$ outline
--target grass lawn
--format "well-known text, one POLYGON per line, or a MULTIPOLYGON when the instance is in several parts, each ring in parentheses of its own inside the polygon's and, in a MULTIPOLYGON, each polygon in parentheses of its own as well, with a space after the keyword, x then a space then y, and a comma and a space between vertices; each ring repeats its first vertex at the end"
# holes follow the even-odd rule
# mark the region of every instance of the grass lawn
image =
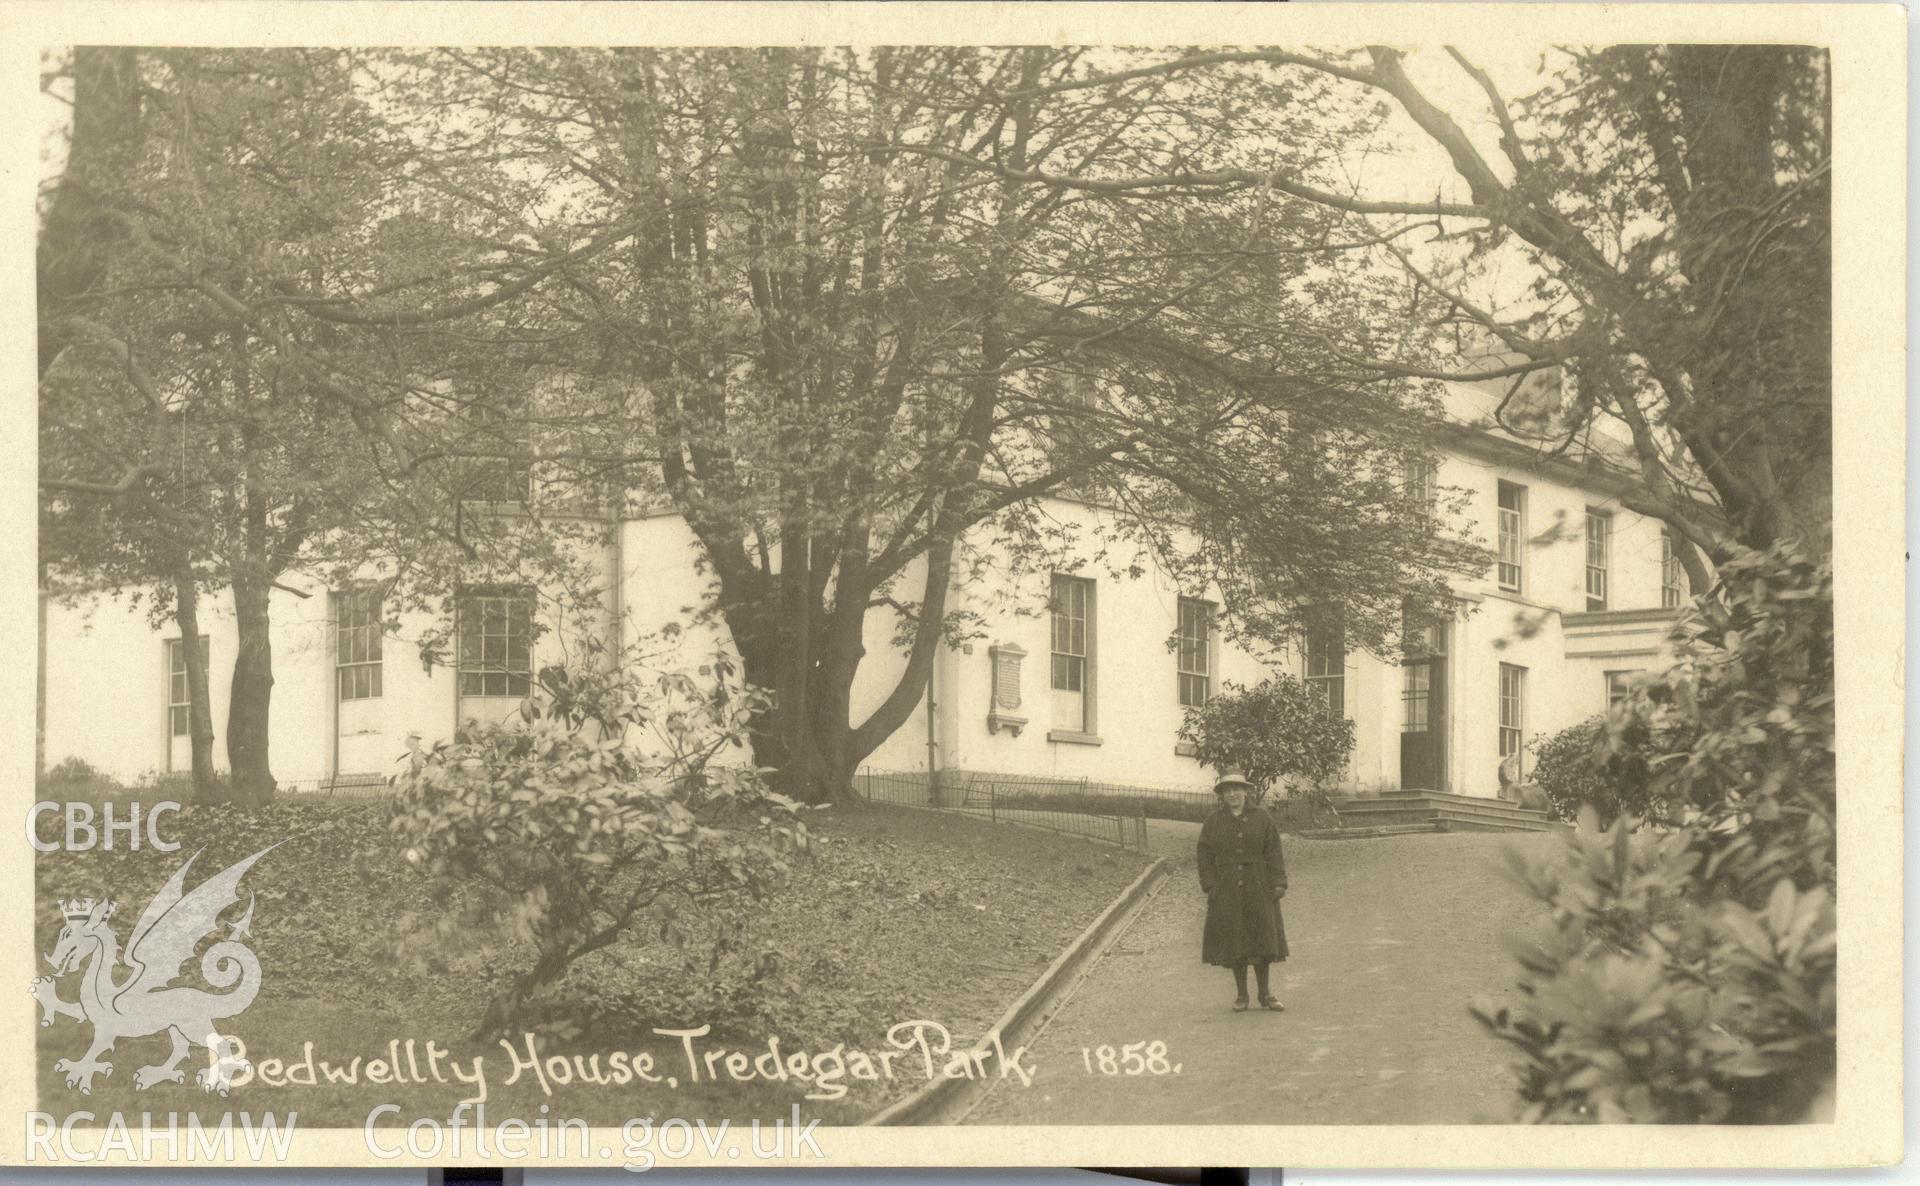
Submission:
MULTIPOLYGON (((1144 857, 1072 837, 905 808, 844 804, 814 818, 817 852, 716 961, 709 931, 687 948, 660 942, 650 929, 585 959, 551 992, 551 1023, 534 1038, 547 1084, 525 1067, 510 1085, 515 1061, 501 1045, 467 1040, 490 998, 520 965, 510 951, 496 968, 479 952, 429 960, 409 957, 407 915, 437 913, 424 882, 397 854, 380 802, 283 799, 264 809, 188 808, 166 822, 180 852, 46 852, 37 858, 36 949, 51 952, 61 926, 60 897, 113 897, 119 904, 112 925, 122 943, 153 893, 198 849, 190 884, 276 841, 283 842, 248 873, 241 889, 256 894, 252 942, 263 971, 255 1004, 229 1022, 258 1072, 273 1058, 286 1066, 326 1062, 338 1074, 360 1059, 357 1082, 247 1083, 223 1101, 193 1085, 206 1056, 197 1048, 185 1064, 187 1082, 134 1091, 133 1070, 163 1058, 165 1037, 126 1039, 108 1057, 116 1069, 81 1097, 51 1065, 84 1054, 91 1029, 63 1017, 39 1032, 38 1089, 42 1109, 150 1112, 298 1111, 302 1127, 360 1127, 379 1103, 401 1105, 382 1124, 446 1116, 476 1089, 451 1074, 482 1059, 488 1118, 574 1117, 616 1126, 628 1119, 786 1117, 793 1104, 828 1123, 851 1123, 926 1081, 918 1053, 896 1053, 892 1078, 862 1079, 849 1067, 841 1099, 806 1099, 810 1084, 749 1071, 741 1082, 704 1056, 721 1047, 758 1057, 778 1037, 783 1065, 795 1052, 890 1051, 888 1027, 920 1018, 941 1022, 961 1045, 970 1044, 1142 868, 1144 857), (424 1082, 368 1083, 368 1064, 409 1041, 424 1082), (655 1083, 581 1082, 611 1076, 615 1051, 632 1061, 652 1054, 655 1083), (699 1083, 691 1081, 683 1040, 652 1032, 706 1025, 714 1032, 695 1041, 699 1083), (428 1042, 442 1050, 442 1082, 429 1081, 428 1042)), ((60 980, 61 996, 77 996, 78 974, 60 980)), ((807 1066, 832 1080, 832 1060, 807 1066)))

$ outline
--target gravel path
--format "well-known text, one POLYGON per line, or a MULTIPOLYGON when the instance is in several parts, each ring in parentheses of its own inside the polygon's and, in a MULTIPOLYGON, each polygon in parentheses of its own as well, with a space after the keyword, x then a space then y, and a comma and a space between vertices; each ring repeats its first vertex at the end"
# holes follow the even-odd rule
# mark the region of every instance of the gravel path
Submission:
POLYGON ((1344 841, 1287 840, 1291 887, 1284 906, 1293 959, 1274 968, 1274 989, 1288 1011, 1231 1013, 1232 984, 1228 971, 1200 964, 1198 954, 1204 904, 1192 867, 1193 825, 1156 825, 1152 846, 1177 862, 1155 897, 1043 1033, 1031 1056, 1040 1073, 1030 1088, 1000 1086, 969 1120, 979 1124, 1167 1123, 1200 1124, 1449 1124, 1499 1121, 1510 1092, 1507 1054, 1466 1013, 1466 1003, 1477 994, 1512 1000, 1515 966, 1504 945, 1505 937, 1538 925, 1541 909, 1503 876, 1501 850, 1509 845, 1535 847, 1556 842, 1550 834, 1433 834, 1344 841), (1099 1046, 1162 1040, 1177 1074, 1101 1074, 1099 1046))

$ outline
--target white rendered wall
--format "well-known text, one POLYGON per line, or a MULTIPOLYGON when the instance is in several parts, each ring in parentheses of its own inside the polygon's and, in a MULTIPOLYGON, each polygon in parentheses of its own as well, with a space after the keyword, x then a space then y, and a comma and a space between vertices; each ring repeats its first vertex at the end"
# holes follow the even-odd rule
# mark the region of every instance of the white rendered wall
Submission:
MULTIPOLYGON (((1003 558, 957 579, 949 605, 978 614, 978 639, 937 655, 933 678, 936 760, 942 768, 1149 785, 1204 786, 1209 774, 1175 750, 1180 719, 1173 636, 1180 593, 1150 562, 1137 578, 1095 562, 1098 510, 1059 499, 1046 508, 1057 521, 1081 532, 1079 575, 1094 581, 1091 737, 1068 738, 1051 717, 1049 570, 1012 572, 1003 558), (1023 731, 989 732, 991 645, 1023 647, 1023 731)), ((1460 586, 1469 608, 1453 626, 1449 659, 1447 744, 1450 790, 1492 796, 1498 788, 1498 669, 1503 661, 1528 668, 1525 729, 1530 741, 1604 708, 1606 670, 1657 670, 1668 660, 1663 620, 1586 621, 1584 526, 1587 506, 1613 510, 1609 612, 1659 609, 1660 524, 1536 471, 1455 454, 1442 459, 1439 483, 1467 489, 1470 533, 1493 545, 1495 484, 1502 478, 1527 486, 1526 582, 1518 595, 1496 589, 1491 571, 1460 586)), ((381 698, 334 705, 332 606, 326 591, 290 577, 309 597, 273 594, 274 694, 271 743, 274 770, 283 779, 391 773, 405 752, 408 731, 419 730, 428 744, 453 733, 459 714, 514 711, 514 701, 456 701, 454 672, 422 669, 414 643, 436 622, 430 615, 407 616, 385 642, 381 698)), ((143 612, 105 598, 84 608, 51 606, 48 613, 46 754, 49 764, 76 755, 126 780, 168 767, 165 640, 178 629, 151 629, 143 612)), ((600 551, 604 605, 621 608, 620 640, 651 650, 650 665, 692 669, 733 648, 723 623, 699 618, 715 587, 689 527, 675 514, 628 520, 600 551)), ((1345 701, 1357 741, 1344 784, 1349 790, 1382 790, 1398 784, 1401 673, 1396 660, 1349 652, 1345 701)), ((892 610, 870 612, 851 712, 856 725, 892 691, 905 664, 892 610)), ((224 768, 225 721, 235 642, 227 595, 206 596, 201 616, 210 644, 216 763, 224 768)), ((879 769, 924 770, 930 761, 925 698, 866 762, 879 769)), ((1257 683, 1272 668, 1221 637, 1215 648, 1213 682, 1257 683)), ((535 667, 559 659, 569 629, 543 597, 540 612, 548 632, 535 647, 535 667)), ((906 603, 922 599, 922 569, 917 563, 901 575, 893 594, 906 603)), ((1298 655, 1277 656, 1282 670, 1302 674, 1298 655)), ((612 641, 612 628, 604 619, 586 624, 612 641)))

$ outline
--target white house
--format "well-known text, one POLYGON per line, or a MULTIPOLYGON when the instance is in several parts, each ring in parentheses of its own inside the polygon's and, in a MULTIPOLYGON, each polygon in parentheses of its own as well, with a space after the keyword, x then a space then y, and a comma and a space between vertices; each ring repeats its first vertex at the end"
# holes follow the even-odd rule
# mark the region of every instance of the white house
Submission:
MULTIPOLYGON (((1345 787, 1356 792, 1418 787, 1488 797, 1500 793, 1502 762, 1535 739, 1604 709, 1629 675, 1662 666, 1666 634, 1685 587, 1662 524, 1620 506, 1616 481, 1597 468, 1545 455, 1500 432, 1464 427, 1443 444, 1437 471, 1413 479, 1467 491, 1467 527, 1500 557, 1487 573, 1456 588, 1463 609, 1450 621, 1431 625, 1419 650, 1387 659, 1348 650, 1338 636, 1311 636, 1297 652, 1258 657, 1223 639, 1213 602, 1184 596, 1159 572, 1116 576, 1095 566, 956 585, 952 603, 979 616, 981 640, 941 650, 922 709, 868 760, 876 769, 964 771, 1166 787, 1204 787, 1209 777, 1176 741, 1183 710, 1227 681, 1257 683, 1271 663, 1313 681, 1357 727, 1345 787)), ((554 620, 555 609, 521 589, 475 588, 460 592, 454 629, 459 661, 452 669, 424 667, 407 641, 434 623, 402 614, 397 635, 380 631, 381 607, 364 592, 330 590, 291 575, 272 602, 275 674, 271 748, 276 775, 297 784, 391 774, 416 730, 431 744, 465 718, 513 712, 535 672, 581 623, 554 620)), ((183 642, 122 602, 104 597, 80 607, 48 606, 45 645, 45 759, 80 758, 124 780, 187 768, 183 642)), ((708 595, 690 528, 666 512, 612 523, 599 558, 598 624, 643 634, 676 622, 708 595)), ((888 643, 893 623, 873 613, 853 707, 856 720, 888 693, 905 658, 888 643)), ((235 636, 231 617, 211 597, 200 614, 210 663, 214 728, 222 731, 235 636)), ((727 643, 718 633, 693 629, 680 641, 691 663, 727 643)), ((1060 520, 1095 525, 1101 509, 1059 498, 1047 510, 1060 520)), ((1471 403, 1485 394, 1463 389, 1449 397, 1471 403)))

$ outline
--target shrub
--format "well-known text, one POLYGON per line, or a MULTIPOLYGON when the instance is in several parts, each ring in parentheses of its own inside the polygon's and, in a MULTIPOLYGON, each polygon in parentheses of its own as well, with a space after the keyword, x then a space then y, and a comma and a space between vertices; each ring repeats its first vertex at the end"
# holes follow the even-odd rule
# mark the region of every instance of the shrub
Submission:
POLYGON ((1667 807, 1673 827, 1647 830, 1624 814, 1606 829, 1588 808, 1561 852, 1545 859, 1515 858, 1516 874, 1551 911, 1552 935, 1521 950, 1523 1004, 1514 1010, 1477 1004, 1473 1012, 1491 1033, 1520 1051, 1517 1115, 1526 1121, 1791 1122, 1814 1117, 1829 1105, 1835 1062, 1835 918, 1833 641, 1831 568, 1778 547, 1767 553, 1741 552, 1722 561, 1718 586, 1686 610, 1678 627, 1679 661, 1665 676, 1636 690, 1608 721, 1608 748, 1648 745, 1655 754, 1648 793, 1667 807))
POLYGON ((1286 674, 1274 674, 1249 690, 1229 682, 1202 707, 1187 709, 1178 737, 1193 745, 1197 759, 1218 771, 1239 768, 1261 793, 1284 779, 1295 793, 1304 791, 1309 798, 1327 798, 1329 787, 1345 769, 1354 744, 1353 722, 1330 713, 1325 698, 1303 681, 1286 674))
POLYGON ((40 797, 65 801, 99 803, 114 801, 165 798, 188 804, 201 803, 212 804, 226 802, 226 774, 216 771, 212 778, 213 797, 204 800, 197 794, 190 774, 183 772, 164 774, 149 770, 128 784, 78 756, 69 756, 40 774, 35 781, 40 797))
POLYGON ((78 757, 69 757, 40 773, 36 780, 37 798, 50 800, 99 803, 127 798, 133 791, 117 779, 78 757))
POLYGON ((42 785, 81 784, 108 786, 118 786, 118 780, 78 756, 69 756, 45 771, 41 778, 42 785))
POLYGON ((421 938, 425 948, 531 950, 530 963, 489 1006, 478 1036, 498 1034, 527 1021, 532 999, 577 960, 624 937, 645 921, 665 940, 685 941, 680 914, 763 896, 778 882, 807 836, 794 803, 769 791, 758 768, 715 761, 724 752, 744 753, 749 724, 767 705, 722 658, 700 677, 668 672, 648 681, 623 661, 604 671, 543 670, 519 720, 506 724, 471 724, 398 779, 392 826, 410 846, 406 857, 430 878, 433 902, 421 938))
POLYGON ((1582 806, 1592 806, 1602 827, 1608 827, 1622 814, 1645 820, 1665 819, 1666 808, 1653 794, 1653 754, 1645 727, 1630 717, 1622 725, 1633 732, 1616 740, 1605 715, 1597 715, 1531 744, 1536 758, 1531 774, 1546 796, 1552 816, 1563 821, 1575 821, 1582 806))

